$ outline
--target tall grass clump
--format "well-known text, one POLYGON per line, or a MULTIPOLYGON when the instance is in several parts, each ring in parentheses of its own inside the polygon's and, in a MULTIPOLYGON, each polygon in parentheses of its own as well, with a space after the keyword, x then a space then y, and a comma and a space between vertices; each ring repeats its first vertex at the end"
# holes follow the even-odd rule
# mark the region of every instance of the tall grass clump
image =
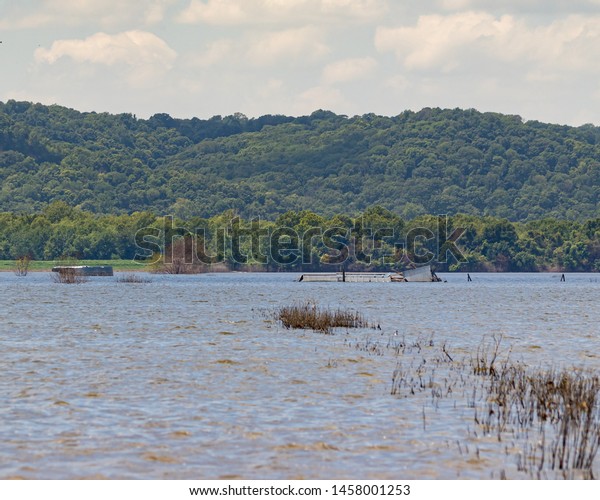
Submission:
MULTIPOLYGON (((460 360, 454 353, 450 354, 444 343, 440 350, 420 342, 408 342, 402 337, 395 337, 386 345, 379 343, 377 351, 370 343, 355 345, 357 349, 378 354, 380 350, 390 350, 398 359, 391 381, 391 394, 395 396, 423 398, 423 407, 432 406, 435 418, 442 416, 444 411, 451 415, 459 408, 473 408, 475 426, 467 431, 476 444, 483 442, 488 448, 492 446, 490 438, 497 443, 497 449, 516 458, 516 470, 533 478, 593 479, 597 470, 596 460, 600 446, 600 374, 596 371, 587 371, 579 368, 561 369, 550 366, 530 366, 521 361, 511 360, 512 348, 501 349, 502 337, 493 336, 491 343, 484 340, 474 353, 460 360)), ((460 446, 459 450, 462 456, 465 450, 460 446)))
POLYGON ((28 273, 31 260, 29 256, 22 256, 15 261, 15 272, 16 276, 21 277, 25 277, 28 273))
POLYGON ((132 274, 127 274, 118 277, 116 281, 119 283, 135 284, 150 283, 153 281, 145 276, 141 276, 131 273, 132 274))
POLYGON ((338 310, 325 309, 319 308, 315 302, 307 301, 289 306, 283 306, 277 311, 276 316, 286 329, 310 329, 324 333, 331 333, 333 328, 339 327, 352 328, 370 327, 369 322, 365 319, 363 315, 356 311, 337 309, 338 310))
POLYGON ((540 472, 545 468, 560 472, 565 479, 575 478, 577 471, 583 478, 594 479, 593 466, 600 444, 600 377, 596 374, 573 370, 531 370, 520 364, 507 363, 496 373, 488 375, 487 395, 488 407, 481 422, 487 433, 498 432, 498 440, 506 430, 514 429, 525 436, 536 428, 541 435, 543 444, 537 453, 525 453, 526 460, 518 465, 523 471, 540 472))

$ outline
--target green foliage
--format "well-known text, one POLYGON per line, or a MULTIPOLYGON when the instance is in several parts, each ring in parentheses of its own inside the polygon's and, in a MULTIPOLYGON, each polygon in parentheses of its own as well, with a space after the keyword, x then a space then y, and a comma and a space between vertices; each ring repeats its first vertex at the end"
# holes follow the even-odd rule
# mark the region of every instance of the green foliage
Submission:
POLYGON ((348 117, 320 110, 306 117, 264 116, 252 120, 240 114, 182 121, 160 113, 144 121, 129 114, 81 113, 64 107, 9 101, 0 105, 0 259, 52 260, 67 256, 90 259, 127 259, 164 252, 183 236, 194 242, 209 263, 236 269, 300 270, 321 269, 398 269, 436 254, 437 270, 563 271, 600 271, 600 229, 598 188, 600 181, 600 127, 570 127, 522 121, 520 117, 465 110, 425 109, 388 118, 372 114, 348 117), (455 228, 466 229, 458 242, 461 256, 448 238, 455 228), (135 240, 136 232, 143 228, 153 228, 148 240, 135 240), (448 220, 428 214, 449 214, 448 220))
POLYGON ((38 214, 0 213, 0 260, 31 259, 35 261, 63 259, 67 257, 92 260, 125 259, 131 262, 161 257, 163 264, 178 262, 203 271, 213 269, 286 271, 333 270, 398 270, 417 264, 432 263, 437 271, 600 271, 600 218, 579 222, 569 222, 551 219, 521 223, 489 216, 483 217, 461 214, 449 218, 426 215, 407 221, 381 206, 370 207, 356 217, 341 214, 325 217, 310 211, 286 212, 273 221, 242 219, 231 210, 209 218, 174 219, 170 217, 158 217, 148 212, 140 212, 129 215, 98 215, 55 201, 38 214))
MULTIPOLYGON (((539 220, 547 217, 582 221, 599 216, 600 128, 592 126, 570 127, 522 121, 520 117, 465 110, 425 109, 392 117, 369 115, 346 117, 322 110, 299 118, 266 115, 252 120, 240 114, 182 121, 160 113, 145 121, 129 114, 83 113, 61 107, 10 101, 0 104, 0 211, 37 213, 57 201, 97 214, 120 214, 149 211, 185 218, 211 217, 232 209, 241 216, 275 219, 290 211, 310 210, 329 217, 339 213, 354 216, 376 204, 410 219, 429 213, 488 215, 515 221, 539 220)), ((505 252, 501 246, 487 248, 490 255, 505 252)), ((48 218, 61 217, 59 206, 48 218)))
POLYGON ((27 256, 35 260, 54 260, 64 256, 97 260, 121 258, 126 259, 133 259, 137 250, 134 239, 134 235, 138 229, 149 226, 157 218, 149 213, 136 213, 129 215, 109 215, 101 216, 68 206, 64 202, 58 201, 48 205, 42 213, 19 215, 0 212, 0 260, 4 260, 27 256))

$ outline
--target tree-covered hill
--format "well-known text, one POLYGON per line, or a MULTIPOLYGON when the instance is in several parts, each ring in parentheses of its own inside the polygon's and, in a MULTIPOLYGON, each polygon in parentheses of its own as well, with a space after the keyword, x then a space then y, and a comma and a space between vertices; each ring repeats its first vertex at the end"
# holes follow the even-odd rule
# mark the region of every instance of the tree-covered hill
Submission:
POLYGON ((57 199, 90 212, 115 214, 149 210, 157 214, 171 214, 188 219, 195 216, 208 217, 233 209, 244 217, 262 216, 271 219, 288 211, 312 210, 327 216, 339 213, 354 215, 377 203, 409 219, 427 213, 488 215, 523 221, 549 217, 585 220, 599 215, 600 157, 600 128, 589 125, 572 127, 522 121, 520 117, 465 110, 424 109, 419 112, 406 112, 394 117, 370 115, 347 117, 320 110, 305 117, 266 116, 250 120, 243 115, 183 120, 160 113, 144 121, 129 114, 83 113, 62 107, 11 101, 0 104, 0 212, 36 213, 57 199))

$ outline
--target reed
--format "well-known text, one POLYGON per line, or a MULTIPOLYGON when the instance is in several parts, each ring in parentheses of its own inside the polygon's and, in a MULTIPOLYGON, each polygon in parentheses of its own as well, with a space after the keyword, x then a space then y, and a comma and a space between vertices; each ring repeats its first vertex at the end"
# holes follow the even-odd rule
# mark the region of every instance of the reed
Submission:
POLYGON ((482 423, 486 432, 497 432, 499 437, 508 430, 515 429, 525 435, 536 429, 543 438, 537 453, 524 453, 529 456, 528 463, 522 463, 521 467, 540 471, 546 468, 558 471, 566 478, 573 478, 577 470, 586 478, 593 478, 593 464, 600 445, 600 407, 598 399, 600 392, 600 378, 596 374, 579 371, 565 371, 547 370, 531 371, 522 365, 507 364, 501 372, 489 376, 487 399, 489 403, 487 417, 482 423))
MULTIPOLYGON (((534 478, 548 478, 551 474, 568 479, 580 478, 593 479, 596 459, 600 445, 600 375, 596 372, 577 369, 566 370, 549 367, 532 367, 510 359, 512 349, 501 349, 501 338, 494 338, 491 343, 484 340, 474 354, 460 360, 444 343, 439 349, 424 345, 421 341, 407 342, 405 338, 395 338, 386 346, 390 353, 397 357, 397 365, 391 377, 391 394, 397 397, 425 397, 437 415, 444 410, 452 411, 456 408, 473 408, 475 425, 473 432, 476 441, 481 436, 494 437, 499 446, 521 450, 516 455, 516 469, 534 478), (450 405, 443 406, 443 400, 450 400, 450 405)), ((368 352, 369 339, 366 344, 355 344, 357 349, 368 352)))
POLYGON ((338 310, 325 309, 319 308, 315 302, 307 301, 289 306, 283 306, 277 311, 276 316, 286 329, 311 329, 315 331, 326 333, 332 333, 333 328, 351 328, 372 327, 362 314, 356 311, 337 309, 338 310))
POLYGON ((153 281, 145 276, 140 276, 136 274, 130 273, 132 274, 127 274, 117 277, 117 283, 137 284, 150 283, 153 281))

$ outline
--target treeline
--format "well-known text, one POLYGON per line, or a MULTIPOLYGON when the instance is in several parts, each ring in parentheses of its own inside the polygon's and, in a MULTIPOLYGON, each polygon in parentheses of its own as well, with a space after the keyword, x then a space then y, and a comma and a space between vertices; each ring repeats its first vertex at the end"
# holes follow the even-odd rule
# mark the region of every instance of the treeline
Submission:
POLYGON ((27 256, 35 260, 88 259, 131 259, 155 269, 178 272, 222 270, 267 270, 272 271, 325 270, 398 270, 431 262, 437 271, 600 271, 600 218, 577 222, 548 219, 518 223, 499 218, 464 215, 445 217, 426 215, 407 220, 380 206, 370 207, 356 217, 341 215, 325 217, 310 211, 288 212, 272 220, 242 219, 232 210, 209 218, 196 217, 185 220, 169 217, 158 217, 147 211, 126 215, 99 215, 55 201, 38 214, 0 213, 0 260, 9 260, 27 256))
POLYGON ((320 110, 306 117, 267 116, 251 119, 239 114, 221 118, 180 120, 161 113, 143 121, 130 114, 82 113, 64 107, 9 101, 0 105, 0 211, 36 213, 58 200, 86 211, 101 214, 168 213, 187 220, 197 216, 210 218, 231 209, 245 218, 258 216, 271 220, 289 211, 309 210, 332 218, 337 212, 354 216, 377 204, 408 219, 431 213, 486 215, 517 221, 533 221, 548 218, 584 221, 599 216, 600 128, 589 125, 573 127, 523 121, 520 117, 466 110, 425 109, 389 117, 371 114, 348 117, 320 110))

